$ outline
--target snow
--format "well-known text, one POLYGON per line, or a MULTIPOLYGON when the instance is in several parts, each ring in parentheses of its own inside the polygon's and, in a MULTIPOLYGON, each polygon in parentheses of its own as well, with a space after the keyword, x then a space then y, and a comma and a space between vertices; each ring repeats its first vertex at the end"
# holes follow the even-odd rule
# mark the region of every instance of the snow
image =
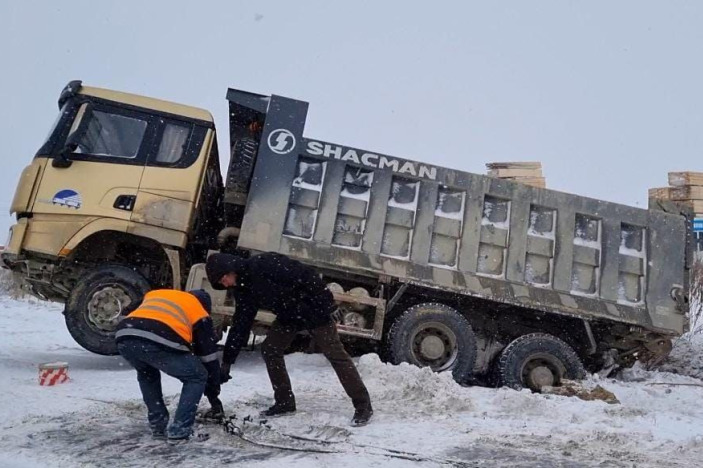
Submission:
POLYGON ((553 230, 551 231, 539 231, 535 230, 531 225, 528 230, 528 235, 538 237, 554 240, 555 238, 555 234, 553 230))
POLYGON ((533 207, 533 208, 530 212, 530 217, 528 229, 528 235, 555 240, 556 214, 555 210, 547 210, 533 207), (538 230, 537 227, 541 216, 543 216, 546 210, 551 216, 552 222, 549 231, 543 230, 538 230))
POLYGON ((619 249, 619 253, 623 255, 645 258, 645 252, 643 251, 625 247, 624 245, 621 245, 619 249))
POLYGON ((299 163, 298 171, 300 175, 294 180, 291 186, 319 192, 322 192, 323 185, 326 169, 326 163, 322 162, 309 163, 301 160, 299 163), (313 171, 319 167, 321 167, 320 183, 314 184, 304 181, 306 171, 313 171))
MULTIPOLYGON (((292 466, 376 467, 503 466, 579 466, 696 467, 703 457, 703 336, 695 333, 678 340, 669 360, 657 372, 636 368, 625 371, 618 380, 590 377, 583 385, 600 385, 615 394, 621 403, 615 404, 505 389, 458 386, 447 373, 439 374, 405 364, 390 366, 371 354, 358 358, 358 367, 372 397, 376 414, 368 426, 354 429, 347 424, 353 410, 327 361, 320 355, 293 354, 286 359, 298 400, 298 413, 268 421, 270 426, 244 425, 244 438, 272 445, 288 445, 298 451, 254 445, 209 425, 210 441, 173 447, 150 439, 134 371, 121 358, 92 355, 75 344, 65 329, 59 307, 31 300, 13 300, 0 296, 0 368, 3 417, 0 423, 0 467, 216 467, 231 463, 255 467, 292 466), (70 382, 53 387, 41 387, 37 384, 38 364, 55 361, 69 362, 70 382)), ((239 416, 254 415, 271 403, 271 389, 259 352, 244 352, 233 370, 233 380, 223 386, 222 397, 226 410, 239 416)), ((162 384, 169 407, 173 410, 181 384, 165 376, 162 384)))
POLYGON ((463 209, 457 212, 450 212, 448 213, 442 210, 440 206, 435 209, 435 216, 450 219, 461 221, 463 221, 463 209))
POLYGON ((509 229, 509 223, 506 219, 506 221, 494 222, 484 217, 481 221, 481 224, 487 226, 492 226, 498 229, 507 230, 509 229))
POLYGON ((465 205, 466 193, 464 192, 448 192, 444 190, 440 190, 439 194, 438 201, 435 211, 435 216, 451 219, 457 220, 463 222, 465 205), (445 202, 448 196, 456 196, 456 193, 459 193, 461 198, 460 209, 457 211, 448 212, 443 210, 445 202))
POLYGON ((370 188, 361 193, 356 194, 351 192, 345 187, 340 191, 340 196, 343 197, 355 199, 367 202, 368 203, 370 199, 370 188))
POLYGON ((588 247, 594 249, 600 250, 601 245, 600 241, 588 240, 584 238, 580 237, 574 237, 573 240, 573 244, 575 245, 588 247))
POLYGON ((411 182, 413 183, 405 182, 402 183, 393 181, 392 186, 392 193, 388 200, 387 206, 407 210, 415 213, 417 210, 419 182, 411 182), (411 187, 414 192, 414 197, 412 201, 403 203, 396 201, 395 195, 396 197, 397 192, 401 190, 401 187, 411 187))

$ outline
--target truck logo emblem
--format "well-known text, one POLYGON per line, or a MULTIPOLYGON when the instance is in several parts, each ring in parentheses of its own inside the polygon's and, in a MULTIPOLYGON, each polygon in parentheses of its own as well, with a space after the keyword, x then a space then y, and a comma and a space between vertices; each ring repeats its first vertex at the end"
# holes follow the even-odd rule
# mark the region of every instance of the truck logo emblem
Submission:
POLYGON ((79 209, 81 207, 82 201, 80 194, 72 190, 66 189, 60 191, 55 194, 51 201, 52 204, 64 206, 71 208, 79 209))
POLYGON ((290 153, 296 147, 296 139, 292 132, 286 129, 281 128, 272 131, 269 135, 267 140, 269 148, 275 153, 282 155, 290 153))

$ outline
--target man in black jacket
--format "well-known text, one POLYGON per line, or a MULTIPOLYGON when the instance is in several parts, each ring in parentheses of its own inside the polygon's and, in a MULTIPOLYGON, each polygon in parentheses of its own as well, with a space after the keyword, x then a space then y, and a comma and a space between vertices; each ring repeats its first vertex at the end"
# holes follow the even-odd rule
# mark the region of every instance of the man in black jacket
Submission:
POLYGON ((272 325, 262 346, 262 352, 274 392, 275 404, 261 414, 271 416, 294 412, 296 408, 290 380, 285 366, 284 353, 300 330, 307 330, 330 362, 347 394, 352 400, 355 410, 352 425, 365 425, 373 414, 368 392, 349 356, 344 349, 331 316, 336 309, 332 295, 315 271, 299 262, 277 253, 264 253, 247 259, 227 254, 213 254, 207 259, 206 270, 209 281, 215 289, 233 288, 236 305, 234 320, 226 341, 221 374, 226 380, 240 350, 247 342, 257 311, 262 308, 276 314, 276 319, 272 325))

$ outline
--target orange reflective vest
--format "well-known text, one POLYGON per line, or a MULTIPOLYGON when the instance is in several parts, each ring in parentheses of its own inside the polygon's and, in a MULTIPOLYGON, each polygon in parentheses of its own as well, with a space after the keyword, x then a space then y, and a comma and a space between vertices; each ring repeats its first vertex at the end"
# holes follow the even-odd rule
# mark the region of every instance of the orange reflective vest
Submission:
POLYGON ((127 316, 130 318, 142 318, 159 321, 169 327, 189 344, 193 344, 193 326, 208 315, 196 297, 189 293, 177 290, 164 289, 150 291, 145 296, 143 301, 139 307, 127 316))

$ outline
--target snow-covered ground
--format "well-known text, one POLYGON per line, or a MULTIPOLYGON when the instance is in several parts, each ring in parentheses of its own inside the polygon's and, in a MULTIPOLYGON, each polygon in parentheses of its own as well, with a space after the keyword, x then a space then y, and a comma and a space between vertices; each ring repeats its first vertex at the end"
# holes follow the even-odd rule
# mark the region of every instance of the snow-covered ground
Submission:
MULTIPOLYGON (((102 357, 86 352, 74 343, 65 329, 59 307, 30 300, 17 301, 0 296, 0 451, 0 467, 207 467, 240 462, 250 467, 279 466, 301 467, 432 466, 612 466, 649 467, 702 466, 703 455, 703 381, 683 374, 703 377, 702 336, 680 341, 664 372, 628 371, 622 380, 589 380, 586 385, 600 385, 613 392, 622 403, 618 404, 503 389, 461 388, 447 376, 405 365, 393 366, 381 363, 373 354, 359 358, 359 368, 372 396, 376 412, 371 424, 361 428, 348 427, 352 407, 323 356, 297 354, 286 357, 297 396, 299 412, 292 416, 270 420, 267 426, 245 423, 243 436, 251 443, 224 432, 220 426, 207 426, 211 440, 173 447, 150 439, 135 374, 119 357, 102 357), (57 360, 69 362, 71 381, 55 387, 40 387, 37 383, 37 364, 57 360)), ((232 381, 222 387, 225 409, 241 418, 255 414, 271 403, 271 390, 259 352, 244 352, 235 368, 232 381)), ((165 376, 164 391, 173 407, 181 384, 165 376)))

